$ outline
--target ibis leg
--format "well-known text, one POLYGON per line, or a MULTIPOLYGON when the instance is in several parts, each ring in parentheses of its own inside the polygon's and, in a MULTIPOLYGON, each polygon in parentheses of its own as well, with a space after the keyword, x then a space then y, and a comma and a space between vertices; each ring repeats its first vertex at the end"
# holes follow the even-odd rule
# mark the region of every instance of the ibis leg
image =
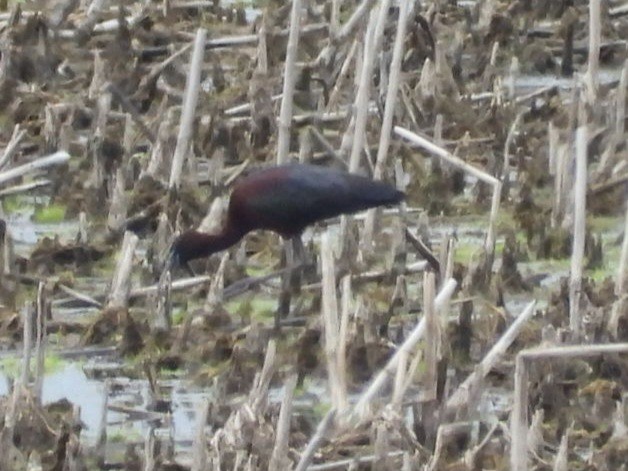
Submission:
POLYGON ((290 312, 290 307, 293 295, 297 295, 300 291, 301 287, 303 260, 305 251, 300 237, 294 237, 284 242, 285 266, 288 269, 282 278, 282 284, 278 308, 275 317, 275 329, 279 331, 281 319, 287 317, 290 312))

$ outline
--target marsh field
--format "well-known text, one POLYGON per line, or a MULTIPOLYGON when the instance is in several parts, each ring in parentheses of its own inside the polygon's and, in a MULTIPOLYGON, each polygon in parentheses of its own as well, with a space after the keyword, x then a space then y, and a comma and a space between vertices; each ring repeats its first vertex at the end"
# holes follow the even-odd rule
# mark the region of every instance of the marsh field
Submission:
POLYGON ((215 0, 0 0, 0 471, 121 469, 130 470, 497 470, 628 470, 628 155, 626 121, 628 78, 628 2, 617 0, 437 0, 427 1, 347 0, 237 1, 215 0), (288 243, 270 231, 254 231, 228 250, 191 262, 191 271, 168 264, 169 248, 176 235, 191 228, 212 234, 221 229, 232 185, 256 168, 292 161, 308 162, 388 181, 407 194, 402 204, 328 220, 309 227, 302 236, 307 258, 296 263, 288 243))

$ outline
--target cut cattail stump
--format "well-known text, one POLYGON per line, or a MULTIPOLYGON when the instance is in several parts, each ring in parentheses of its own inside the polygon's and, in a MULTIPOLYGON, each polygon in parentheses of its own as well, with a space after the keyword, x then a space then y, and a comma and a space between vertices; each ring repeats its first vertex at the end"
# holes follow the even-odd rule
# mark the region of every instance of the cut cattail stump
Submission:
POLYGON ((554 461, 553 467, 553 471, 569 471, 568 452, 568 429, 563 435, 557 452, 554 461))
POLYGON ((338 347, 342 341, 339 337, 340 329, 336 291, 335 265, 329 231, 322 234, 321 243, 322 300, 322 315, 324 328, 325 350, 332 407, 342 415, 347 406, 347 387, 346 372, 340 368, 345 362, 339 362, 338 352, 344 349, 338 347))
POLYGON ((515 369, 514 403, 511 418, 511 434, 510 467, 511 471, 528 471, 528 397, 529 368, 533 362, 545 362, 557 359, 566 359, 583 358, 592 356, 616 353, 628 353, 628 343, 617 343, 615 344, 579 345, 563 346, 559 347, 530 349, 519 352, 516 358, 515 369))
POLYGON ((46 357, 47 335, 47 321, 50 316, 50 302, 48 299, 48 288, 44 282, 40 282, 38 288, 36 304, 36 318, 35 341, 35 365, 33 390, 33 395, 36 402, 41 405, 42 401, 43 384, 44 380, 44 362, 46 357))
POLYGON ((109 399, 111 391, 111 379, 107 378, 104 383, 103 388, 103 398, 102 407, 100 411, 100 419, 97 431, 96 432, 96 438, 95 442, 96 446, 96 460, 100 468, 104 467, 106 458, 107 440, 107 423, 109 399))
POLYGON ((279 165, 286 163, 288 159, 293 109, 293 102, 297 73, 296 63, 298 48, 300 28, 301 10, 301 0, 292 0, 292 6, 290 18, 290 27, 286 55, 281 106, 278 122, 277 163, 279 165))
POLYGON ((197 417, 196 432, 194 436, 194 440, 192 446, 192 462, 191 471, 203 471, 207 469, 206 438, 206 429, 210 406, 209 400, 204 400, 199 407, 199 413, 197 413, 197 417))
POLYGON ((150 320, 150 330, 157 339, 161 333, 166 333, 170 331, 172 322, 172 304, 170 287, 172 283, 170 270, 164 270, 159 279, 159 287, 153 298, 149 301, 149 305, 153 305, 153 314, 150 320))
POLYGON ((168 142, 170 138, 170 132, 175 126, 175 114, 172 107, 166 112, 164 117, 159 126, 157 134, 156 141, 152 146, 149 161, 146 167, 140 174, 140 181, 146 177, 149 176, 154 179, 158 179, 164 165, 164 155, 168 146, 168 142))
POLYGON ((291 463, 288 458, 289 442, 290 425, 292 414, 292 404, 298 376, 293 373, 286 381, 284 388, 279 417, 277 421, 275 443, 268 467, 269 471, 279 471, 291 468, 291 463))
POLYGON ((429 402, 436 399, 438 355, 440 350, 441 338, 441 326, 434 308, 435 288, 435 274, 430 271, 424 273, 423 285, 424 315, 426 322, 425 371, 423 375, 422 400, 429 402))
POLYGON ((97 100, 101 93, 102 88, 105 82, 105 63, 102 58, 102 52, 97 49, 94 52, 94 60, 92 78, 89 86, 87 95, 88 99, 93 101, 97 100))
POLYGON ((206 30, 200 27, 196 33, 187 79, 183 107, 181 111, 181 115, 177 140, 172 162, 169 184, 169 188, 171 191, 179 188, 181 175, 183 168, 185 158, 191 148, 191 144, 195 112, 198 100, 205 47, 206 30))
POLYGON ((35 315, 35 311, 29 302, 22 310, 23 326, 23 347, 20 383, 25 388, 30 384, 31 371, 30 367, 33 345, 33 335, 34 331, 33 327, 33 323, 35 315))
MULTIPOLYGON (((247 399, 241 405, 230 414, 223 427, 215 431, 210 441, 210 451, 207 459, 220 459, 223 454, 228 452, 233 453, 242 449, 236 444, 241 443, 250 445, 248 432, 254 427, 259 427, 264 421, 263 416, 267 413, 268 403, 268 393, 271 381, 276 370, 276 343, 272 339, 267 346, 263 366, 261 372, 257 373, 247 399)), ((248 455, 253 459, 253 455, 248 455)))
POLYGON ((109 207, 109 211, 107 219, 107 228, 110 234, 118 234, 124 227, 126 221, 128 204, 128 198, 125 192, 125 182, 124 173, 120 167, 116 172, 113 184, 113 190, 109 207))
POLYGON ((510 149, 520 126, 521 120, 523 116, 523 113, 519 113, 511 125, 504 145, 504 155, 501 179, 503 186, 503 197, 505 200, 509 200, 510 184, 509 176, 510 170, 510 149))
POLYGON ((107 300, 106 307, 114 309, 127 307, 130 290, 130 280, 134 254, 139 238, 134 234, 129 231, 125 232, 119 257, 113 277, 109 294, 107 300))

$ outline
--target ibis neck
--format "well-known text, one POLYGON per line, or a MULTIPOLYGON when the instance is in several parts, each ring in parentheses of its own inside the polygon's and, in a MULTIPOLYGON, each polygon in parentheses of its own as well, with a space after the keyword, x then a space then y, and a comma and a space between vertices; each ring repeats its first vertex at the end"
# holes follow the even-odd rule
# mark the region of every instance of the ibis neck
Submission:
POLYGON ((198 239, 199 243, 194 258, 202 258, 227 249, 234 245, 242 239, 245 233, 231 225, 226 225, 221 232, 214 234, 198 233, 198 239))

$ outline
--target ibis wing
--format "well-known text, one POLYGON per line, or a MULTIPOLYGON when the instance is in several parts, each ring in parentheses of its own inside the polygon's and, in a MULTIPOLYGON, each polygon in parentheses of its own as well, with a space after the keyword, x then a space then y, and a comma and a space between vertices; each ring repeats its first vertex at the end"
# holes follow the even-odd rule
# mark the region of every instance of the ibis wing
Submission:
POLYGON ((287 236, 298 234, 308 225, 317 221, 378 206, 397 203, 402 199, 403 194, 390 185, 354 175, 326 168, 304 165, 294 165, 265 170, 249 177, 232 193, 230 207, 231 216, 248 230, 259 229, 269 229, 287 236))

